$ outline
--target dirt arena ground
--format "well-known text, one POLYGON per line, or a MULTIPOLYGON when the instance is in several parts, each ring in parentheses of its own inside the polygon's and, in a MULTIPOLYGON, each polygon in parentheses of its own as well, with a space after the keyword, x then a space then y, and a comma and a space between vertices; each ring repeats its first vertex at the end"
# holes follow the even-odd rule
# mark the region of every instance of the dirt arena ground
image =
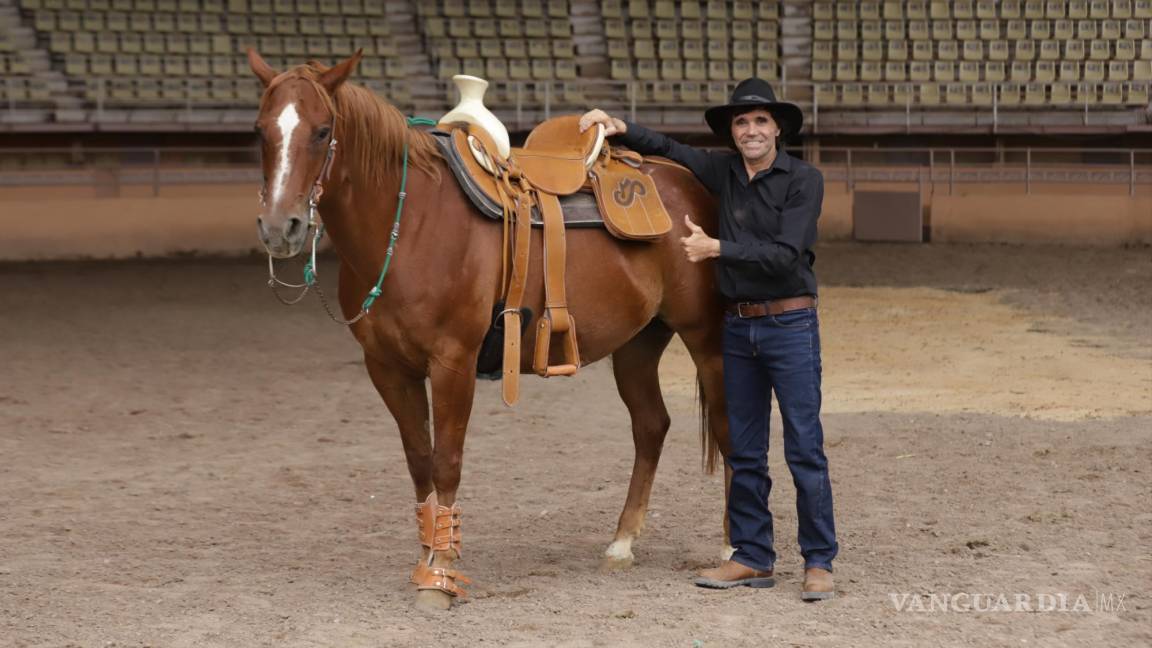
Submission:
POLYGON ((443 616, 416 613, 406 575, 417 557, 411 491, 395 428, 364 374, 355 342, 313 302, 287 310, 266 294, 260 260, 0 266, 0 646, 882 646, 1152 646, 1152 253, 1148 250, 837 244, 820 248, 827 440, 842 549, 836 564, 839 596, 821 604, 802 604, 792 487, 774 428, 771 457, 780 577, 776 589, 715 592, 692 587, 692 572, 717 560, 721 542, 722 478, 700 473, 690 363, 674 346, 661 369, 673 423, 633 570, 601 574, 597 568, 623 502, 632 456, 627 419, 606 363, 588 367, 572 380, 528 380, 518 408, 503 408, 495 382, 480 385, 464 464, 465 570, 475 581, 472 600, 443 616))

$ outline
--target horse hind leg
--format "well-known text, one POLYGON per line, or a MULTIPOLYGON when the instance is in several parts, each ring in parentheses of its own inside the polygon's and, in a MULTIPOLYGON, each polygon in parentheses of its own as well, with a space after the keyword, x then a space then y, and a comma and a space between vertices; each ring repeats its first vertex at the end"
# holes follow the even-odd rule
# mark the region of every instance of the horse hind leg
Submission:
POLYGON ((602 569, 611 570, 629 567, 633 561, 632 544, 642 531, 657 467, 670 420, 660 389, 658 369, 660 359, 673 334, 668 327, 658 320, 654 321, 613 354, 613 371, 619 393, 630 413, 635 451, 634 463, 627 497, 613 541, 605 551, 601 565, 602 569))

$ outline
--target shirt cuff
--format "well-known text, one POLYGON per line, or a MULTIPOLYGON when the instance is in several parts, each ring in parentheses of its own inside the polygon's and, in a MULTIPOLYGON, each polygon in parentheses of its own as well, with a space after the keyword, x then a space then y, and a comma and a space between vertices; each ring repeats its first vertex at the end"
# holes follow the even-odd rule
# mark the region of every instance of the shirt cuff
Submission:
POLYGON ((719 259, 723 261, 733 261, 741 259, 743 255, 743 249, 741 245, 732 241, 720 239, 720 254, 719 259))
POLYGON ((644 127, 629 121, 621 119, 626 127, 626 133, 615 135, 611 139, 632 149, 634 145, 644 139, 644 127))

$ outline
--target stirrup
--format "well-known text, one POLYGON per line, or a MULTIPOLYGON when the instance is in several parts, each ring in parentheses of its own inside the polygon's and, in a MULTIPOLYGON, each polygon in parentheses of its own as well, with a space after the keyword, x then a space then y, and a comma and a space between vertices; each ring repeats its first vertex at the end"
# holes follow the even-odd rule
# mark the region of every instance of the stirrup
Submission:
POLYGON ((575 331, 575 321, 569 314, 564 317, 568 322, 568 329, 554 333, 560 336, 564 354, 564 359, 562 363, 557 365, 549 365, 549 359, 553 330, 551 312, 538 319, 536 335, 536 342, 533 366, 534 371, 542 377, 569 376, 576 374, 580 366, 580 358, 575 331))

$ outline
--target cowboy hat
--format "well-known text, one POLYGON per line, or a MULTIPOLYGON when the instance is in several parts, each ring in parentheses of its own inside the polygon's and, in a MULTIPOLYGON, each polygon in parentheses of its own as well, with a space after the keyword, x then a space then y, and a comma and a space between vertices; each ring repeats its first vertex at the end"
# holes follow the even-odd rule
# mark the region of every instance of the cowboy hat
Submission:
POLYGON ((755 108, 764 108, 771 114, 779 127, 783 138, 787 138, 799 132, 803 122, 803 114, 800 108, 791 103, 777 101, 770 83, 758 78, 749 78, 740 82, 733 90, 729 104, 713 107, 705 111, 705 120, 715 134, 727 140, 731 140, 731 120, 733 112, 755 108))

